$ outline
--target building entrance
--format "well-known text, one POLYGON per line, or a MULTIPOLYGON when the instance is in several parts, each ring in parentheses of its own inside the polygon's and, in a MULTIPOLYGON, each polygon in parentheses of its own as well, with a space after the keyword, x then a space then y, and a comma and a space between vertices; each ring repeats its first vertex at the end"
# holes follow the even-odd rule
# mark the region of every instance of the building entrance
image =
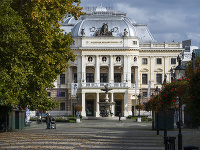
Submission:
POLYGON ((87 100, 86 103, 86 116, 94 116, 94 100, 87 100))
POLYGON ((115 100, 115 116, 119 116, 119 113, 122 113, 122 101, 121 100, 117 100, 116 102, 115 100))

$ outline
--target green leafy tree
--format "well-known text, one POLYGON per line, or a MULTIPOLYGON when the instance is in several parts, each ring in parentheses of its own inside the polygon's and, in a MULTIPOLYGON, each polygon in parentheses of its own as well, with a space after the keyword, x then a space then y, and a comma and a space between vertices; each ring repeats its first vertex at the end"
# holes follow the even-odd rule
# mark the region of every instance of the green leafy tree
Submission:
POLYGON ((47 97, 46 87, 53 87, 52 83, 54 82, 59 74, 65 71, 69 60, 74 60, 75 56, 69 48, 73 41, 71 34, 64 33, 60 28, 60 23, 66 14, 71 14, 76 18, 83 14, 81 11, 80 0, 8 0, 0 2, 0 77, 0 104, 14 107, 18 106, 21 108, 25 108, 28 104, 31 109, 49 110, 58 106, 59 102, 47 97))
POLYGON ((192 125, 195 126, 199 126, 200 124, 200 117, 199 119, 200 113, 200 64, 200 56, 197 56, 197 59, 195 63, 195 70, 193 70, 192 66, 192 62, 189 63, 187 67, 185 75, 186 75, 186 78, 182 79, 177 80, 179 81, 174 81, 171 83, 166 83, 164 86, 163 90, 160 91, 160 93, 152 98, 146 103, 145 108, 147 111, 152 110, 158 111, 167 109, 167 108, 175 106, 177 96, 180 97, 181 103, 182 104, 186 104, 187 112, 191 115, 192 121, 192 125))

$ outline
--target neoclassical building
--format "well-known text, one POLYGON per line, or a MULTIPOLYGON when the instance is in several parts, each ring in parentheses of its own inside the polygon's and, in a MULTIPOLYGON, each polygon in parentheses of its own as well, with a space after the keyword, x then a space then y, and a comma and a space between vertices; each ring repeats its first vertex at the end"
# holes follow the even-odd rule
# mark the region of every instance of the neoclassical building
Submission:
POLYGON ((120 112, 125 117, 131 115, 136 115, 135 105, 138 104, 137 95, 142 94, 141 104, 148 100, 148 95, 152 93, 157 86, 161 89, 165 73, 167 76, 167 81, 171 81, 170 73, 170 69, 175 67, 177 64, 176 57, 184 50, 182 47, 182 43, 168 42, 161 43, 156 41, 151 34, 146 24, 139 24, 132 19, 127 17, 125 13, 100 6, 95 8, 87 8, 86 15, 82 16, 77 20, 72 17, 67 17, 62 25, 62 27, 66 33, 71 32, 74 41, 70 48, 77 56, 75 62, 69 62, 69 66, 63 74, 60 74, 54 83, 55 87, 51 89, 48 89, 48 95, 60 100, 61 100, 60 107, 51 112, 52 115, 74 115, 74 106, 78 104, 83 106, 81 114, 84 117, 94 116, 92 117, 100 117, 102 108, 99 102, 103 102, 105 97, 105 92, 101 90, 106 85, 111 89, 108 93, 109 101, 116 103, 109 108, 113 116, 118 116, 120 112), (58 92, 60 92, 59 96, 58 98, 58 92))

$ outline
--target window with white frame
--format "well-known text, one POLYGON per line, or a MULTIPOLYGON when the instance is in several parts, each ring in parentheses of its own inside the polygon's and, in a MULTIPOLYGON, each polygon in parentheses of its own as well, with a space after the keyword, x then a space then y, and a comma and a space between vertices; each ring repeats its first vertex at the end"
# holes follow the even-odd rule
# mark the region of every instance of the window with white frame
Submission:
POLYGON ((156 83, 158 84, 162 84, 162 74, 156 74, 156 83))
POLYGON ((60 84, 65 84, 65 74, 60 74, 60 84))
POLYGON ((142 74, 142 84, 147 84, 147 76, 148 78, 147 74, 142 74))
POLYGON ((133 45, 137 45, 137 41, 133 41, 133 45))
POLYGON ((51 92, 47 92, 47 96, 50 97, 51 97, 51 92))
POLYGON ((60 111, 65 111, 65 103, 60 103, 60 111))
POLYGON ((147 58, 142 58, 142 64, 148 64, 148 62, 147 58))
POLYGON ((77 83, 77 73, 74 73, 74 83, 77 83))
POLYGON ((176 64, 176 58, 171 58, 171 63, 172 65, 176 64))
POLYGON ((65 97, 65 92, 60 92, 60 97, 65 97))
POLYGON ((106 73, 100 73, 100 82, 103 83, 107 83, 108 81, 107 82, 108 74, 106 73))
POLYGON ((157 64, 162 64, 162 58, 157 58, 157 64))
POLYGON ((121 73, 114 73, 114 82, 117 83, 121 83, 121 73))
POLYGON ((147 92, 143 92, 143 97, 147 97, 147 92))
POLYGON ((86 82, 89 83, 93 83, 94 81, 94 73, 86 73, 86 82))

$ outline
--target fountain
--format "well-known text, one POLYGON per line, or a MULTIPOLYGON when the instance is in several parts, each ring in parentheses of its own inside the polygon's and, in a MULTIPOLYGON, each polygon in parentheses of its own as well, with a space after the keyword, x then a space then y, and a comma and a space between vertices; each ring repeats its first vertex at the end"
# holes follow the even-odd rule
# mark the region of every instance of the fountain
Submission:
POLYGON ((110 102, 108 96, 108 91, 112 90, 113 89, 108 89, 108 84, 104 86, 105 88, 106 89, 102 89, 100 90, 105 91, 105 96, 104 100, 106 101, 102 102, 99 102, 100 108, 104 108, 101 110, 101 114, 99 114, 103 117, 111 117, 113 114, 113 112, 111 112, 111 106, 115 104, 115 102, 110 102))

